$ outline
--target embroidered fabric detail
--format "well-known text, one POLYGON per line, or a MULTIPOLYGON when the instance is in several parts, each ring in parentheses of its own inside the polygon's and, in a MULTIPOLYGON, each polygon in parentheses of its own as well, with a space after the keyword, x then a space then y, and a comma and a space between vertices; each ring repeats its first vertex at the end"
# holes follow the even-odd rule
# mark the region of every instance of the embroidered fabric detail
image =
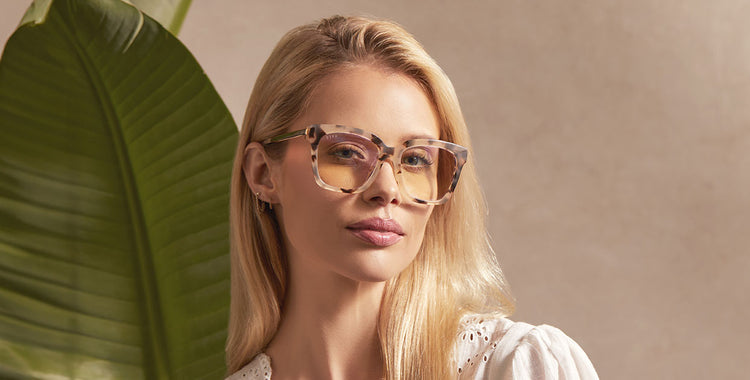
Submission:
POLYGON ((467 315, 461 321, 459 331, 456 341, 457 346, 456 369, 460 379, 466 371, 477 372, 471 370, 480 363, 487 363, 500 342, 509 326, 501 322, 508 320, 476 315, 467 315))
POLYGON ((558 329, 545 325, 535 326, 521 322, 514 322, 506 318, 491 316, 469 315, 462 318, 454 348, 454 358, 456 379, 489 380, 507 379, 520 380, 556 380, 561 379, 598 380, 598 376, 586 355, 575 342, 558 329))
POLYGON ((246 365, 241 369, 225 379, 226 380, 270 380, 272 372, 271 367, 270 358, 265 353, 261 352, 255 356, 251 362, 246 365))

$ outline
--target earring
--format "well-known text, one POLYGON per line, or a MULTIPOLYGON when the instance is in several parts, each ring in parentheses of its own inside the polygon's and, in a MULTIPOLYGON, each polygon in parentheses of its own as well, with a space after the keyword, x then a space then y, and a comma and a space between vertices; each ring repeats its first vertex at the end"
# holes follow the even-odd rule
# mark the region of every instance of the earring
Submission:
POLYGON ((256 192, 255 195, 257 199, 258 203, 258 207, 261 212, 265 212, 268 210, 273 210, 273 207, 271 203, 263 201, 260 197, 260 192, 256 192))

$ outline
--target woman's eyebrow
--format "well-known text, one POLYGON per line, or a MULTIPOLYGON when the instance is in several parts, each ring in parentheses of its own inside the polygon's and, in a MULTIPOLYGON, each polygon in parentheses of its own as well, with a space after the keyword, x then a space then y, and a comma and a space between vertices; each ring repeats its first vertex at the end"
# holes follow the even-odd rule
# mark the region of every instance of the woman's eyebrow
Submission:
POLYGON ((411 135, 407 135, 402 137, 402 141, 414 140, 417 139, 439 139, 439 137, 437 137, 427 134, 415 134, 411 135))

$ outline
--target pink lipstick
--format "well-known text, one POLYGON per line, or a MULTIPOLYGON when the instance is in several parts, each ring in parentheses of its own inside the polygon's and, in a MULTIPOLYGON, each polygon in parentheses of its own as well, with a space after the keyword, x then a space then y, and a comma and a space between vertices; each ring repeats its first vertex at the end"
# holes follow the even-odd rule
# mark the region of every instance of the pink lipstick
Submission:
POLYGON ((369 218, 345 227, 357 237, 362 240, 373 245, 381 247, 385 247, 393 245, 400 241, 404 235, 403 230, 397 221, 391 219, 369 218))

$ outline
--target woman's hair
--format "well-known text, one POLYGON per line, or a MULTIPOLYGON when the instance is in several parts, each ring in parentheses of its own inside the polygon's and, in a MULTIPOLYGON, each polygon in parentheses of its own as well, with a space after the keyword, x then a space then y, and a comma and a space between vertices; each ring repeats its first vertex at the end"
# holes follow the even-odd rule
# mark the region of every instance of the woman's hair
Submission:
MULTIPOLYGON (((247 144, 281 134, 304 113, 313 89, 325 77, 343 68, 355 65, 368 65, 406 75, 421 86, 432 103, 439 118, 441 138, 470 148, 469 135, 451 82, 436 63, 410 34, 394 23, 359 17, 334 16, 316 23, 294 28, 281 39, 260 72, 249 101, 234 162, 231 190, 231 301, 228 339, 226 348, 228 372, 233 373, 245 365, 270 342, 278 328, 288 281, 288 263, 281 230, 273 211, 262 208, 246 182, 242 167, 244 150, 247 144)), ((456 365, 451 359, 461 317, 468 313, 508 316, 513 310, 513 301, 487 237, 485 223, 487 208, 470 158, 462 173, 456 191, 447 203, 435 207, 426 228, 421 248, 413 262, 399 274, 386 282, 378 324, 378 331, 387 379, 436 379, 456 376, 456 365)))

